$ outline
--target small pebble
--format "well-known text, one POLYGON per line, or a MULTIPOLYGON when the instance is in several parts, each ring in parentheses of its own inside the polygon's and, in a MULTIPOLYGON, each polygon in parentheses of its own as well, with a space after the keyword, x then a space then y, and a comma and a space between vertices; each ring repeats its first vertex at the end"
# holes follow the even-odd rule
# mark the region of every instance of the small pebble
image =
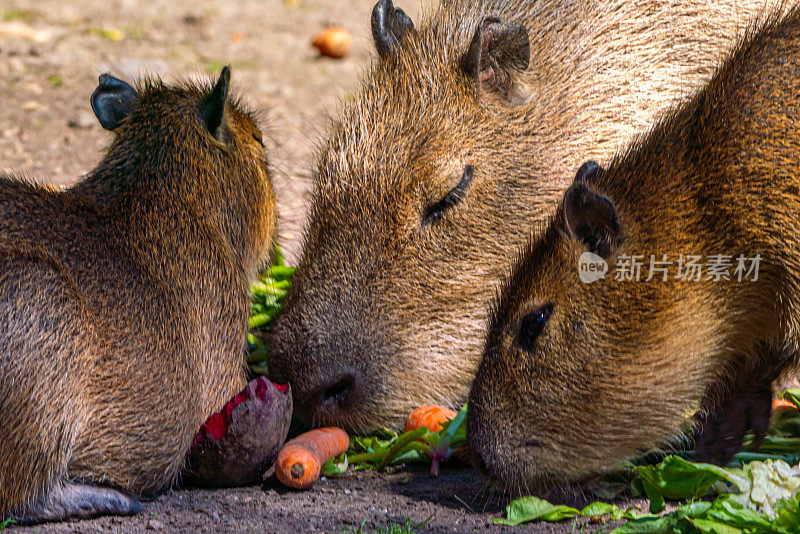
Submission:
POLYGON ((79 114, 68 121, 68 125, 70 128, 83 129, 89 129, 95 126, 95 116, 91 112, 83 110, 79 114))
POLYGON ((164 526, 160 521, 153 519, 152 519, 148 521, 146 529, 150 530, 163 530, 164 526))

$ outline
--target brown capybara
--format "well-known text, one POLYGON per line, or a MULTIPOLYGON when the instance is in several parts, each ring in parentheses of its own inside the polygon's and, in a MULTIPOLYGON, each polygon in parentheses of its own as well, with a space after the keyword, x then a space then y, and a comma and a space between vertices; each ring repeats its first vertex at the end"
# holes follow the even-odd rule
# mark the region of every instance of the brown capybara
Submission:
POLYGON ((225 68, 215 86, 175 85, 147 80, 138 89, 104 74, 91 102, 102 125, 117 134, 100 165, 73 187, 60 193, 7 175, 0 177, 0 448, 0 516, 31 522, 137 511, 142 507, 133 495, 149 495, 175 482, 198 427, 245 385, 243 354, 250 308, 249 284, 269 258, 275 223, 274 197, 260 132, 252 117, 228 96, 230 70, 225 68))
POLYGON ((698 405, 706 413, 697 459, 724 463, 740 448, 745 431, 753 429, 757 440, 765 435, 770 417, 770 383, 798 364, 798 322, 800 318, 800 125, 800 11, 794 10, 783 22, 771 20, 747 38, 697 95, 668 114, 648 133, 612 160, 606 171, 592 161, 582 166, 545 231, 528 247, 503 288, 489 328, 485 352, 469 397, 468 436, 477 463, 493 478, 512 488, 559 487, 617 467, 622 460, 681 435, 682 424, 698 405))
POLYGON ((272 331, 270 367, 273 379, 292 382, 296 412, 310 423, 339 425, 353 431, 368 431, 384 426, 401 427, 403 419, 413 408, 427 404, 460 405, 465 401, 481 357, 490 304, 504 276, 536 226, 549 217, 574 176, 577 156, 606 160, 621 143, 648 126, 675 101, 698 90, 734 45, 735 39, 772 1, 631 0, 451 0, 427 15, 418 27, 388 0, 380 0, 373 14, 372 29, 379 56, 352 102, 348 103, 320 153, 304 248, 285 309, 272 331))

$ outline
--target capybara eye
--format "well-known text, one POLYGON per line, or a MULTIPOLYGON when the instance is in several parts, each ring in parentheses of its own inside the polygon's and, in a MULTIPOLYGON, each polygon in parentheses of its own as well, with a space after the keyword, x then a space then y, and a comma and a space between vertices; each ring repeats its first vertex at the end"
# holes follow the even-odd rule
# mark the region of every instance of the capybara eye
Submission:
POLYGON ((535 341, 541 333, 552 312, 553 308, 553 304, 548 304, 527 315, 522 319, 520 330, 517 337, 516 343, 524 350, 529 352, 533 350, 535 341))
POLYGON ((423 215, 422 222, 423 226, 434 223, 441 219, 448 210, 462 201, 471 182, 473 175, 473 165, 467 165, 464 169, 460 182, 440 200, 426 209, 423 215))

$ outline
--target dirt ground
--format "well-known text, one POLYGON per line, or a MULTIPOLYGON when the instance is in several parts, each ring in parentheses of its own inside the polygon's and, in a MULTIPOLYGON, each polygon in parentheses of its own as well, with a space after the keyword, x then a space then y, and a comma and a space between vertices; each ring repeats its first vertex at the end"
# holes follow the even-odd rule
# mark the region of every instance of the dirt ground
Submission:
MULTIPOLYGON (((315 144, 320 139, 339 103, 356 85, 358 74, 374 53, 368 21, 375 0, 1 0, 0 5, 0 100, 4 107, 0 119, 0 170, 17 172, 39 181, 69 186, 97 163, 112 135, 98 126, 88 103, 100 73, 108 72, 128 80, 152 73, 168 80, 217 74, 224 64, 232 65, 232 88, 262 112, 262 126, 265 130, 282 219, 281 235, 290 261, 294 259, 300 238, 315 144), (352 55, 342 60, 321 58, 309 44, 315 32, 329 25, 341 26, 354 34, 352 55), (31 36, 19 37, 20 30, 35 30, 31 36)), ((414 17, 423 6, 437 0, 403 0, 401 5, 414 17)))
MULTIPOLYGON (((311 491, 297 492, 283 488, 277 483, 267 482, 264 488, 242 488, 227 490, 170 491, 152 503, 145 503, 145 513, 131 518, 110 517, 91 520, 13 529, 12 533, 89 533, 108 532, 131 533, 161 531, 166 532, 236 532, 295 534, 315 532, 336 533, 371 532, 394 525, 405 525, 409 518, 415 533, 459 533, 482 532, 558 533, 608 531, 615 525, 591 524, 586 519, 555 524, 540 523, 511 528, 492 525, 489 519, 501 516, 497 498, 491 498, 482 480, 469 469, 444 469, 438 480, 432 480, 422 468, 385 475, 363 472, 338 479, 321 481, 311 491)), ((644 506, 640 500, 632 505, 644 506)))

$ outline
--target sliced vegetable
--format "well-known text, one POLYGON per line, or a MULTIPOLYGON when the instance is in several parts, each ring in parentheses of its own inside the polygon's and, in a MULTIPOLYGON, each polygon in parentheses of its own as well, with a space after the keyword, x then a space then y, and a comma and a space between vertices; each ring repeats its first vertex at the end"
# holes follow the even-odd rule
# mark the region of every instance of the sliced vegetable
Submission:
POLYGON ((544 499, 540 499, 532 496, 528 496, 512 501, 506 508, 506 519, 494 519, 491 523, 509 526, 516 526, 527 522, 539 520, 543 521, 554 522, 572 518, 580 514, 580 511, 574 508, 563 505, 554 505, 544 499))
POLYGON ((723 480, 735 484, 738 489, 747 484, 745 480, 726 470, 710 464, 694 463, 677 456, 669 456, 657 465, 639 466, 635 468, 639 483, 650 500, 650 513, 658 513, 664 510, 665 504, 664 499, 692 499, 705 496, 716 483, 723 480))
POLYGON ((800 410, 800 389, 788 389, 783 392, 782 398, 791 402, 800 410))
MULTIPOLYGON (((455 451, 463 447, 466 442, 466 414, 467 406, 465 405, 452 420, 443 422, 441 430, 434 432, 423 426, 399 435, 384 428, 378 435, 366 437, 353 437, 347 453, 348 465, 355 469, 373 469, 380 470, 390 465, 406 462, 418 462, 431 461, 431 475, 437 477, 440 463, 450 458, 455 451)), ((336 474, 336 467, 327 464, 326 469, 336 474)))
POLYGON ((422 406, 412 411, 406 419, 404 427, 404 432, 410 432, 421 427, 427 428, 430 432, 437 432, 442 430, 442 424, 456 417, 457 412, 449 408, 438 406, 426 405, 428 406, 422 406))
POLYGON ((622 512, 617 505, 601 502, 594 502, 580 510, 564 505, 555 505, 546 500, 529 496, 514 500, 506 508, 506 518, 500 519, 493 519, 491 523, 509 526, 515 526, 525 523, 535 521, 557 522, 578 517, 592 517, 610 515, 612 520, 631 519, 642 517, 639 511, 633 507, 622 512))
POLYGON ((772 405, 773 412, 774 411, 786 409, 797 410, 799 407, 792 402, 788 400, 782 399, 774 399, 772 405))
POLYGON ((440 463, 450 458, 455 451, 465 445, 466 441, 466 425, 465 425, 467 410, 466 403, 453 419, 442 424, 442 431, 430 434, 427 441, 430 446, 426 453, 432 458, 431 471, 431 476, 438 477, 439 467, 440 463))
POLYGON ((278 455, 276 470, 277 477, 284 485, 298 489, 305 489, 310 487, 318 480, 323 465, 331 459, 340 456, 348 449, 350 442, 347 433, 337 427, 326 427, 307 432, 287 442, 278 455))

